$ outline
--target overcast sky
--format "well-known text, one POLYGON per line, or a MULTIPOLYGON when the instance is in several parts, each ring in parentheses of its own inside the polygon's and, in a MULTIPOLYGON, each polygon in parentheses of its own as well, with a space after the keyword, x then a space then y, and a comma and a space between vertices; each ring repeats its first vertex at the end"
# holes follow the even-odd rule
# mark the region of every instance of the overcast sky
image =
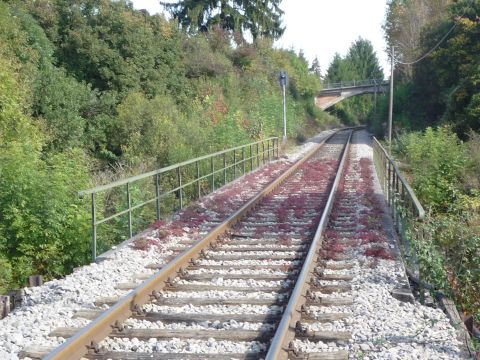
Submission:
MULTIPOLYGON (((282 0, 281 7, 285 12, 283 19, 286 30, 283 37, 276 42, 276 47, 293 48, 297 51, 302 49, 310 63, 317 55, 323 73, 324 73, 336 52, 345 55, 352 42, 361 37, 371 41, 386 75, 389 71, 388 58, 385 52, 386 45, 381 27, 384 21, 386 6, 386 0, 282 0)), ((162 8, 156 0, 133 0, 134 7, 138 9, 146 9, 152 14, 162 12, 162 8)))

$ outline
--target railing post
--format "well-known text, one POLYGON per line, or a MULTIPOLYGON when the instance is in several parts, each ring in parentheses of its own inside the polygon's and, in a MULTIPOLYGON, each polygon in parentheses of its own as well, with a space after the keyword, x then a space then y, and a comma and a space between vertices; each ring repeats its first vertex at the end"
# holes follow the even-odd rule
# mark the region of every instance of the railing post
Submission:
POLYGON ((212 177, 211 190, 212 192, 215 191, 215 169, 213 155, 211 158, 211 173, 212 177))
POLYGON ((388 196, 389 200, 389 204, 391 208, 393 207, 392 190, 392 175, 393 171, 391 162, 389 160, 388 163, 388 184, 389 194, 388 196))
POLYGON ((262 164, 265 164, 265 143, 262 139, 262 164))
POLYGON ((384 176, 384 188, 385 196, 388 204, 389 199, 388 198, 388 160, 384 153, 382 156, 384 160, 383 168, 384 176))
POLYGON ((92 258, 94 262, 96 258, 97 237, 97 233, 96 214, 95 193, 93 191, 91 195, 92 209, 92 258))
POLYGON ((199 163, 200 162, 196 161, 196 165, 197 181, 197 190, 198 200, 201 196, 201 192, 200 175, 200 170, 199 163))
MULTIPOLYGON (((398 174, 396 174, 396 181, 395 192, 397 200, 397 207, 398 207, 398 203, 402 204, 401 198, 400 196, 399 185, 400 179, 398 178, 398 174)), ((397 208, 396 215, 396 221, 398 225, 400 225, 399 221, 400 215, 398 208, 397 208)))
POLYGON ((254 161, 253 152, 253 148, 251 144, 250 143, 249 149, 250 147, 250 167, 251 165, 250 171, 253 171, 254 161))
POLYGON ((259 143, 257 143, 256 146, 257 163, 257 167, 261 166, 260 165, 260 161, 259 148, 259 143))
POLYGON ((224 184, 225 186, 227 182, 227 178, 226 161, 226 153, 224 153, 223 156, 223 162, 224 178, 224 184))
POLYGON ((180 209, 184 208, 183 207, 183 199, 182 178, 181 174, 180 167, 177 167, 177 176, 179 192, 179 201, 180 209))
POLYGON ((269 163, 270 159, 270 140, 267 140, 267 160, 269 163))
POLYGON ((245 147, 242 147, 242 163, 243 171, 243 175, 245 175, 246 171, 245 156, 245 147))
POLYGON ((233 150, 233 176, 235 180, 236 178, 236 165, 237 167, 236 158, 236 150, 233 150))
POLYGON ((130 184, 131 183, 127 183, 126 185, 127 195, 128 213, 128 226, 129 238, 132 238, 133 231, 132 230, 132 218, 131 203, 130 184))
POLYGON ((160 220, 161 213, 160 206, 160 175, 158 172, 155 177, 155 182, 156 200, 156 206, 157 220, 160 220))
POLYGON ((397 217, 397 198, 395 190, 396 186, 396 183, 397 177, 392 165, 392 207, 393 221, 395 228, 397 225, 397 221, 396 223, 397 217))

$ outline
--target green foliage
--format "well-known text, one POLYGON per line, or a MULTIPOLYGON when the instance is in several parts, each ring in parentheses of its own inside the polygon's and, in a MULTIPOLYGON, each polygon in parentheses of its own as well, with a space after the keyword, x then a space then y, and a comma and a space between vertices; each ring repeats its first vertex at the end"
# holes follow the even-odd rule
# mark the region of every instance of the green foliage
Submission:
MULTIPOLYGON (((342 58, 337 52, 334 57, 327 71, 326 80, 333 83, 344 81, 356 80, 379 79, 383 79, 383 71, 380 66, 372 45, 370 41, 360 38, 352 44, 346 57, 342 58)), ((352 124, 365 123, 369 120, 374 109, 374 97, 370 95, 359 96, 344 100, 335 106, 331 111, 343 120, 346 124, 352 124)))
POLYGON ((462 143, 450 127, 440 127, 436 129, 428 128, 423 132, 409 133, 398 138, 393 149, 409 163, 415 192, 422 204, 428 209, 429 215, 422 226, 423 235, 415 244, 421 267, 422 276, 429 282, 449 293, 466 312, 480 316, 478 298, 480 279, 480 259, 478 255, 480 248, 480 195, 478 191, 479 167, 478 163, 479 135, 471 132, 469 144, 462 143))
POLYGON ((223 29, 243 35, 248 31, 254 39, 261 37, 271 37, 277 39, 282 35, 284 29, 281 25, 281 17, 283 12, 279 7, 281 0, 258 1, 246 0, 222 1, 204 0, 184 0, 176 3, 160 2, 171 14, 178 22, 182 28, 192 33, 200 32, 205 32, 212 29, 215 25, 223 29))
POLYGON ((85 251, 88 247, 87 220, 88 213, 75 200, 77 190, 88 185, 88 170, 85 165, 82 151, 77 150, 62 154, 53 155, 40 153, 45 140, 41 135, 41 129, 23 112, 25 101, 19 86, 19 79, 13 75, 15 65, 0 57, 0 207, 1 211, 0 234, 0 245, 1 261, 7 263, 4 270, 7 283, 0 286, 22 285, 28 276, 34 273, 44 274, 48 277, 59 276, 85 260, 85 251))
MULTIPOLYGON (((273 49, 272 39, 282 31, 279 21, 281 13, 277 2, 238 2, 245 11, 243 20, 232 29, 214 21, 207 31, 196 36, 179 31, 177 21, 168 21, 164 17, 134 10, 130 1, 67 0, 39 0, 28 2, 14 0, 0 3, 0 291, 23 285, 29 275, 42 274, 49 278, 60 276, 90 259, 90 216, 86 200, 80 201, 77 195, 79 190, 136 174, 236 145, 280 134, 282 130, 282 96, 277 77, 279 69, 287 70, 291 79, 287 94, 288 135, 293 138, 305 138, 311 131, 338 121, 315 108, 313 95, 320 89, 319 77, 311 72, 304 57, 291 51, 273 49), (245 43, 233 30, 251 31, 255 41, 251 44, 245 43)), ((124 218, 100 226, 99 232, 104 242, 99 245, 99 252, 126 238, 126 222, 124 218)), ((125 192, 117 191, 97 200, 99 218, 125 208, 125 192)), ((155 215, 153 207, 146 207, 134 213, 135 232, 142 230, 155 215)), ((148 197, 153 190, 151 182, 131 187, 135 205, 148 197)), ((173 194, 161 203, 168 206, 178 202, 173 194)), ((173 178, 166 178, 167 185, 176 186, 173 178)))
POLYGON ((406 135, 405 142, 406 159, 412 168, 414 189, 421 202, 428 204, 434 212, 447 212, 450 210, 455 210, 454 206, 459 194, 458 185, 463 176, 465 167, 467 163, 467 154, 465 146, 461 143, 456 135, 448 127, 442 127, 435 129, 427 128, 424 133, 411 133, 406 135))
POLYGON ((428 218, 422 226, 425 235, 416 245, 418 259, 421 265, 422 276, 425 280, 446 292, 455 299, 456 303, 462 306, 464 311, 477 317, 477 321, 480 320, 480 308, 478 302, 478 295, 480 291, 480 258, 478 254, 480 250, 480 233, 471 225, 479 222, 478 207, 473 209, 463 202, 458 202, 459 212, 455 214, 442 215, 428 218))
MULTIPOLYGON (((398 43, 416 45, 408 48, 398 47, 397 58, 407 61, 413 60, 433 49, 442 37, 451 29, 451 33, 437 48, 421 61, 413 66, 399 65, 395 75, 397 85, 394 92, 394 123, 396 129, 417 129, 444 124, 450 124, 461 139, 466 140, 469 129, 480 130, 478 119, 480 104, 478 96, 480 89, 479 73, 480 67, 479 46, 480 28, 478 18, 480 11, 480 2, 463 0, 454 2, 448 1, 428 1, 430 6, 424 7, 423 11, 418 12, 419 2, 392 1, 387 14, 387 41, 392 44, 398 43), (411 34, 406 34, 405 29, 396 24, 415 24, 416 30, 411 34), (407 35, 411 38, 408 43, 404 39, 407 35), (395 121, 398 117, 400 122, 395 121)), ((386 111, 381 116, 386 119, 386 111)))
POLYGON ((9 261, 2 255, 0 255, 0 294, 4 294, 5 293, 9 290, 12 283, 12 267, 9 261))

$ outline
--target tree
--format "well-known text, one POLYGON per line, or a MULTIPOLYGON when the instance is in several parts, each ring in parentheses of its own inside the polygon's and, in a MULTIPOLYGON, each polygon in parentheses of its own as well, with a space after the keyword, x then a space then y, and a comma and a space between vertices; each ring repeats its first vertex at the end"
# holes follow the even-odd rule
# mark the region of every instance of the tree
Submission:
MULTIPOLYGON (((395 46, 396 57, 402 61, 409 62, 421 56, 422 47, 421 40, 422 33, 426 27, 442 21, 446 18, 447 13, 446 8, 453 0, 423 0, 419 1, 397 0, 389 0, 387 7, 387 13, 385 23, 383 27, 386 39, 389 47, 395 46)), ((396 70, 411 80, 413 74, 411 66, 402 66, 396 70)))
POLYGON ((171 14, 176 19, 178 19, 179 25, 187 31, 194 33, 198 31, 204 32, 213 26, 219 26, 224 29, 235 33, 239 33, 243 35, 249 31, 254 40, 260 37, 269 37, 277 39, 283 34, 284 28, 281 24, 283 12, 279 7, 281 0, 270 0, 266 1, 256 0, 188 0, 184 0, 174 4, 170 3, 160 2, 171 14))
POLYGON ((358 80, 369 79, 383 79, 383 71, 379 64, 377 56, 370 41, 360 38, 352 44, 345 60, 350 63, 358 80))
MULTIPOLYGON (((347 55, 343 59, 337 52, 335 55, 328 69, 326 78, 331 82, 337 82, 353 80, 376 79, 383 79, 383 71, 380 66, 378 59, 371 43, 367 40, 360 38, 351 45, 347 55)), ((351 98, 343 101, 334 108, 336 112, 346 123, 354 123, 360 121, 367 121, 373 108, 373 101, 369 95, 364 96, 351 98)))
POLYGON ((318 78, 322 80, 321 68, 319 62, 318 58, 316 57, 315 57, 309 70, 312 73, 318 77, 318 78))

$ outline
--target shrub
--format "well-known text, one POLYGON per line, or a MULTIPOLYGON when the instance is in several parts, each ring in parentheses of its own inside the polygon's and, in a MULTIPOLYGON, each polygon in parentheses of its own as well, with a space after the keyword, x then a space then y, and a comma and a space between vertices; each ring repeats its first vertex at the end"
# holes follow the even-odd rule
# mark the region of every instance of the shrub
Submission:
POLYGON ((459 185, 464 174, 467 162, 467 153, 464 144, 460 142, 456 135, 447 127, 440 127, 436 129, 427 128, 424 133, 411 133, 406 136, 406 156, 408 163, 412 166, 413 184, 415 191, 421 202, 427 204, 435 212, 447 212, 459 197, 459 185))

